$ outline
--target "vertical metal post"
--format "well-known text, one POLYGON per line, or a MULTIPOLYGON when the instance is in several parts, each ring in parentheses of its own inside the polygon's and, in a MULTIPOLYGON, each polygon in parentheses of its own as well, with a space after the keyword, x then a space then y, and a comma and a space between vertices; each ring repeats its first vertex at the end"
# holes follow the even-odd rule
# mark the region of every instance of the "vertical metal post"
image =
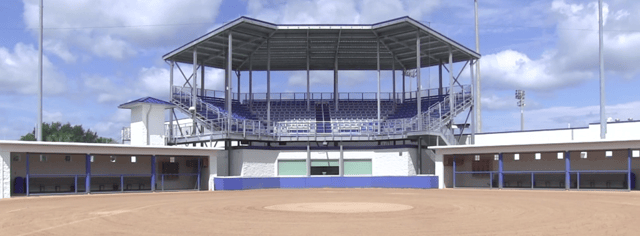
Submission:
POLYGON ((454 87, 454 77, 453 72, 454 74, 453 62, 453 58, 452 49, 450 46, 449 51, 449 93, 448 91, 449 97, 449 105, 450 107, 449 114, 451 122, 453 122, 453 118, 455 105, 454 103, 455 99, 455 95, 453 87, 454 87))
POLYGON ((200 85, 201 89, 201 93, 200 95, 204 97, 205 95, 206 97, 205 88, 205 67, 204 62, 203 62, 200 67, 201 71, 201 83, 200 85))
POLYGON ((443 64, 441 60, 438 66, 439 78, 439 80, 438 95, 441 96, 443 95, 443 69, 443 64))
POLYGON ((227 133, 228 135, 231 131, 232 117, 232 102, 233 98, 232 93, 232 73, 233 73, 232 69, 233 47, 232 48, 233 34, 229 31, 228 40, 227 65, 227 75, 228 83, 227 81, 228 87, 227 86, 228 99, 226 100, 227 116, 227 133))
POLYGON ((271 79, 270 75, 271 69, 270 67, 271 63, 270 39, 268 37, 267 42, 267 99, 267 124, 269 128, 271 125, 271 89, 271 85, 270 83, 271 79))
POLYGON ((344 156, 343 145, 344 144, 340 143, 340 154, 339 159, 339 174, 342 178, 344 175, 344 156))
POLYGON ((380 98, 381 88, 380 89, 381 84, 381 80, 380 61, 380 42, 378 38, 377 43, 376 51, 377 53, 377 101, 377 120, 378 132, 376 133, 380 134, 381 124, 381 102, 380 98))
POLYGON ((201 190, 201 163, 202 161, 201 157, 198 157, 198 163, 197 170, 198 168, 197 177, 197 190, 201 190))
POLYGON ((78 192, 78 175, 75 175, 74 178, 74 189, 76 195, 78 192))
POLYGON ((307 81, 306 79, 307 85, 306 101, 307 103, 307 111, 310 111, 310 45, 309 34, 309 30, 307 30, 307 38, 306 65, 306 75, 307 81))
POLYGON ((124 192, 124 175, 121 175, 120 178, 120 186, 121 192, 124 192))
POLYGON ((240 103, 241 99, 241 72, 239 71, 237 71, 237 86, 238 100, 240 103))
POLYGON ((627 174, 627 183, 628 191, 631 191, 631 179, 632 157, 632 151, 630 148, 628 151, 628 157, 627 174))
POLYGON ((249 104, 251 109, 253 109, 253 100, 252 83, 252 54, 249 59, 249 94, 248 93, 249 99, 249 104))
MULTIPOLYGON (((176 64, 172 61, 170 61, 170 92, 169 101, 171 102, 173 98, 173 92, 174 94, 173 87, 173 80, 174 64, 176 64)), ((173 112, 173 107, 170 111, 169 118, 170 118, 169 127, 169 140, 173 140, 173 117, 174 119, 173 112)))
POLYGON ((419 136, 417 142, 418 140, 418 150, 417 159, 416 161, 418 166, 417 167, 417 174, 421 174, 422 155, 423 152, 422 147, 422 138, 423 137, 419 136))
POLYGON ((161 191, 164 191, 164 176, 166 175, 162 174, 161 175, 161 191))
POLYGON ((571 184, 570 180, 571 168, 570 157, 570 151, 566 151, 565 154, 565 190, 570 190, 571 184))
MULTIPOLYGON (((474 109, 476 110, 476 124, 475 128, 477 133, 481 132, 482 126, 481 111, 482 113, 481 94, 481 87, 480 64, 480 59, 478 59, 475 64, 476 66, 476 77, 474 89, 475 89, 474 109)), ((478 4, 477 0, 474 1, 475 23, 475 29, 476 51, 479 55, 480 52, 479 38, 478 21, 478 4)))
POLYGON ((416 36, 416 70, 417 90, 416 94, 417 104, 417 110, 418 126, 418 130, 422 131, 422 125, 423 121, 422 116, 422 111, 421 107, 422 103, 421 84, 421 50, 421 46, 420 31, 417 31, 416 36))
POLYGON ((88 194, 92 191, 90 191, 91 183, 91 156, 90 154, 86 154, 85 159, 86 161, 85 166, 86 170, 85 177, 85 193, 88 194))
POLYGON ((192 111, 192 127, 193 127, 192 131, 192 135, 195 135, 197 131, 196 114, 197 114, 197 47, 194 47, 193 56, 193 69, 192 73, 193 77, 193 85, 191 90, 192 94, 192 107, 196 110, 192 111))
POLYGON ((531 172, 531 189, 535 188, 534 187, 534 172, 531 172))
POLYGON ((310 149, 310 145, 311 144, 307 143, 307 150, 306 167, 307 172, 306 174, 308 178, 311 174, 311 158, 310 149))
POLYGON ((407 70, 403 69, 402 74, 402 98, 401 102, 404 103, 405 98, 406 99, 405 95, 406 97, 406 71, 407 70))
POLYGON ((337 56, 334 62, 334 97, 335 111, 338 111, 339 100, 338 85, 338 61, 337 56))
POLYGON ((577 190, 581 189, 580 188, 580 172, 576 172, 577 174, 577 190))
POLYGON ((392 98, 394 102, 394 104, 397 103, 396 98, 396 79, 395 62, 392 62, 392 98))
MULTIPOLYGON (((475 81, 473 68, 474 62, 475 61, 471 60, 469 62, 469 68, 472 87, 470 93, 471 91, 473 102, 474 103, 470 108, 473 114, 472 113, 470 125, 471 125, 471 137, 470 142, 471 144, 475 144, 475 138, 476 130, 475 126, 476 126, 475 122, 476 118, 476 114, 475 99, 476 99, 474 93, 475 95, 474 86, 475 86, 474 81, 475 81)), ((464 90, 463 93, 464 95, 464 90)))
POLYGON ((156 189, 156 156, 154 155, 152 155, 151 160, 151 185, 150 187, 152 192, 154 192, 156 189))
POLYGON ((456 169, 456 157, 454 154, 453 159, 453 176, 452 174, 453 180, 453 188, 456 188, 456 172, 457 174, 456 169))
POLYGON ((39 21, 40 25, 39 32, 39 47, 38 68, 39 66, 38 73, 38 104, 36 132, 36 141, 43 141, 42 127, 43 97, 43 0, 39 0, 39 21))
POLYGON ((499 184, 498 182, 499 188, 500 189, 504 188, 503 187, 504 178, 503 169, 503 154, 501 153, 499 153, 499 169, 498 178, 499 184))
POLYGON ((29 196, 30 194, 30 154, 28 153, 26 153, 26 173, 26 192, 26 196, 29 196))
POLYGON ((600 88, 600 138, 605 140, 607 131, 606 115, 605 102, 605 77, 603 43, 603 25, 602 0, 599 0, 598 4, 599 8, 599 62, 600 88))

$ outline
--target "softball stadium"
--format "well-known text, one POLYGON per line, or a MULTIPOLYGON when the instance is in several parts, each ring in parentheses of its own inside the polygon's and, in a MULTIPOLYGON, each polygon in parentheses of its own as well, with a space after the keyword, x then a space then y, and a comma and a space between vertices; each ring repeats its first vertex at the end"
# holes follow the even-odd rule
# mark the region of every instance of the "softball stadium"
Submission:
POLYGON ((481 55, 410 17, 404 17, 373 24, 342 25, 276 24, 246 17, 240 17, 163 55, 171 74, 166 98, 145 97, 121 104, 118 108, 131 110, 131 125, 122 130, 123 144, 95 144, 0 141, 0 155, 2 159, 0 214, 0 235, 84 235, 88 234, 163 235, 343 235, 502 235, 593 234, 635 235, 640 229, 634 222, 640 210, 636 173, 640 172, 640 121, 607 121, 606 139, 600 139, 602 124, 591 124, 587 127, 488 133, 477 132, 481 117, 480 82, 474 72, 481 55), (377 84, 377 92, 340 92, 338 71, 375 71, 378 77, 366 79, 377 84), (306 71, 306 91, 272 94, 271 71, 306 71), (311 92, 310 71, 333 71, 333 92, 311 92), (204 68, 225 70, 225 89, 221 91, 206 89, 204 68), (421 68, 433 68, 439 72, 437 89, 421 89, 421 68), (253 93, 253 74, 266 79, 267 93, 253 93), (393 84, 382 84, 383 70, 388 77, 393 84), (248 84, 248 91, 241 91, 241 80, 248 84), (416 90, 405 90, 413 80, 416 90), (392 92, 381 92, 381 87, 392 87, 392 92))

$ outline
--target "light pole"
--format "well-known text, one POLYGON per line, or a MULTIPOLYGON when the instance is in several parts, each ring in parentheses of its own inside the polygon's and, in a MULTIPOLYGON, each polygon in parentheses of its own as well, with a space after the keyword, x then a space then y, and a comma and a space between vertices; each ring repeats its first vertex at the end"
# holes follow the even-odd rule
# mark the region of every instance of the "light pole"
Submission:
POLYGON ((524 103, 525 97, 525 91, 523 90, 516 90, 515 94, 515 98, 518 99, 517 105, 521 108, 521 131, 525 130, 524 129, 524 111, 525 101, 524 103))

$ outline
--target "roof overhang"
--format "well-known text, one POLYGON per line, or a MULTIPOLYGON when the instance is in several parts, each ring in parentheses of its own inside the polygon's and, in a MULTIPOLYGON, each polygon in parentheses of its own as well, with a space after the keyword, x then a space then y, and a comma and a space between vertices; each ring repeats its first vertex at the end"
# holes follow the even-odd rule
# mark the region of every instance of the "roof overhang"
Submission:
POLYGON ((520 153, 543 152, 577 151, 612 150, 627 149, 640 146, 640 140, 598 140, 596 141, 575 141, 567 142, 545 143, 523 144, 495 145, 465 145, 443 146, 437 146, 429 147, 429 149, 435 150, 436 154, 451 155, 488 154, 509 153, 520 153))
POLYGON ((310 25, 279 25, 245 17, 241 17, 206 34, 163 56, 164 60, 193 64, 194 50, 196 50, 197 64, 220 69, 225 68, 229 34, 232 34, 232 69, 239 71, 257 70, 262 71, 267 70, 267 59, 270 52, 271 70, 277 71, 306 70, 308 56, 310 70, 333 70, 337 58, 339 70, 377 70, 377 49, 379 42, 380 60, 380 69, 384 70, 399 69, 417 69, 417 39, 420 38, 420 49, 421 67, 427 67, 449 62, 449 52, 453 53, 453 63, 479 59, 479 54, 409 17, 403 17, 375 24, 329 25, 316 24, 310 25))

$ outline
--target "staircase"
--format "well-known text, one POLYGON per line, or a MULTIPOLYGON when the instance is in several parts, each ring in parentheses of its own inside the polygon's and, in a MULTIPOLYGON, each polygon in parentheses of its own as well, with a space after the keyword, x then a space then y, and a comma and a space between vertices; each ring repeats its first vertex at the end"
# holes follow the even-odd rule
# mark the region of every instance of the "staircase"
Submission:
POLYGON ((451 110, 450 101, 450 95, 448 95, 441 101, 431 106, 426 111, 422 113, 422 128, 434 132, 441 133, 444 141, 449 145, 458 144, 451 130, 448 126, 455 116, 459 114, 472 105, 473 99, 469 90, 463 90, 460 92, 453 93, 454 99, 454 103, 453 110, 451 110))
POLYGON ((330 122, 331 120, 330 116, 330 112, 328 104, 324 103, 321 103, 316 105, 316 133, 331 133, 331 126, 330 122))

